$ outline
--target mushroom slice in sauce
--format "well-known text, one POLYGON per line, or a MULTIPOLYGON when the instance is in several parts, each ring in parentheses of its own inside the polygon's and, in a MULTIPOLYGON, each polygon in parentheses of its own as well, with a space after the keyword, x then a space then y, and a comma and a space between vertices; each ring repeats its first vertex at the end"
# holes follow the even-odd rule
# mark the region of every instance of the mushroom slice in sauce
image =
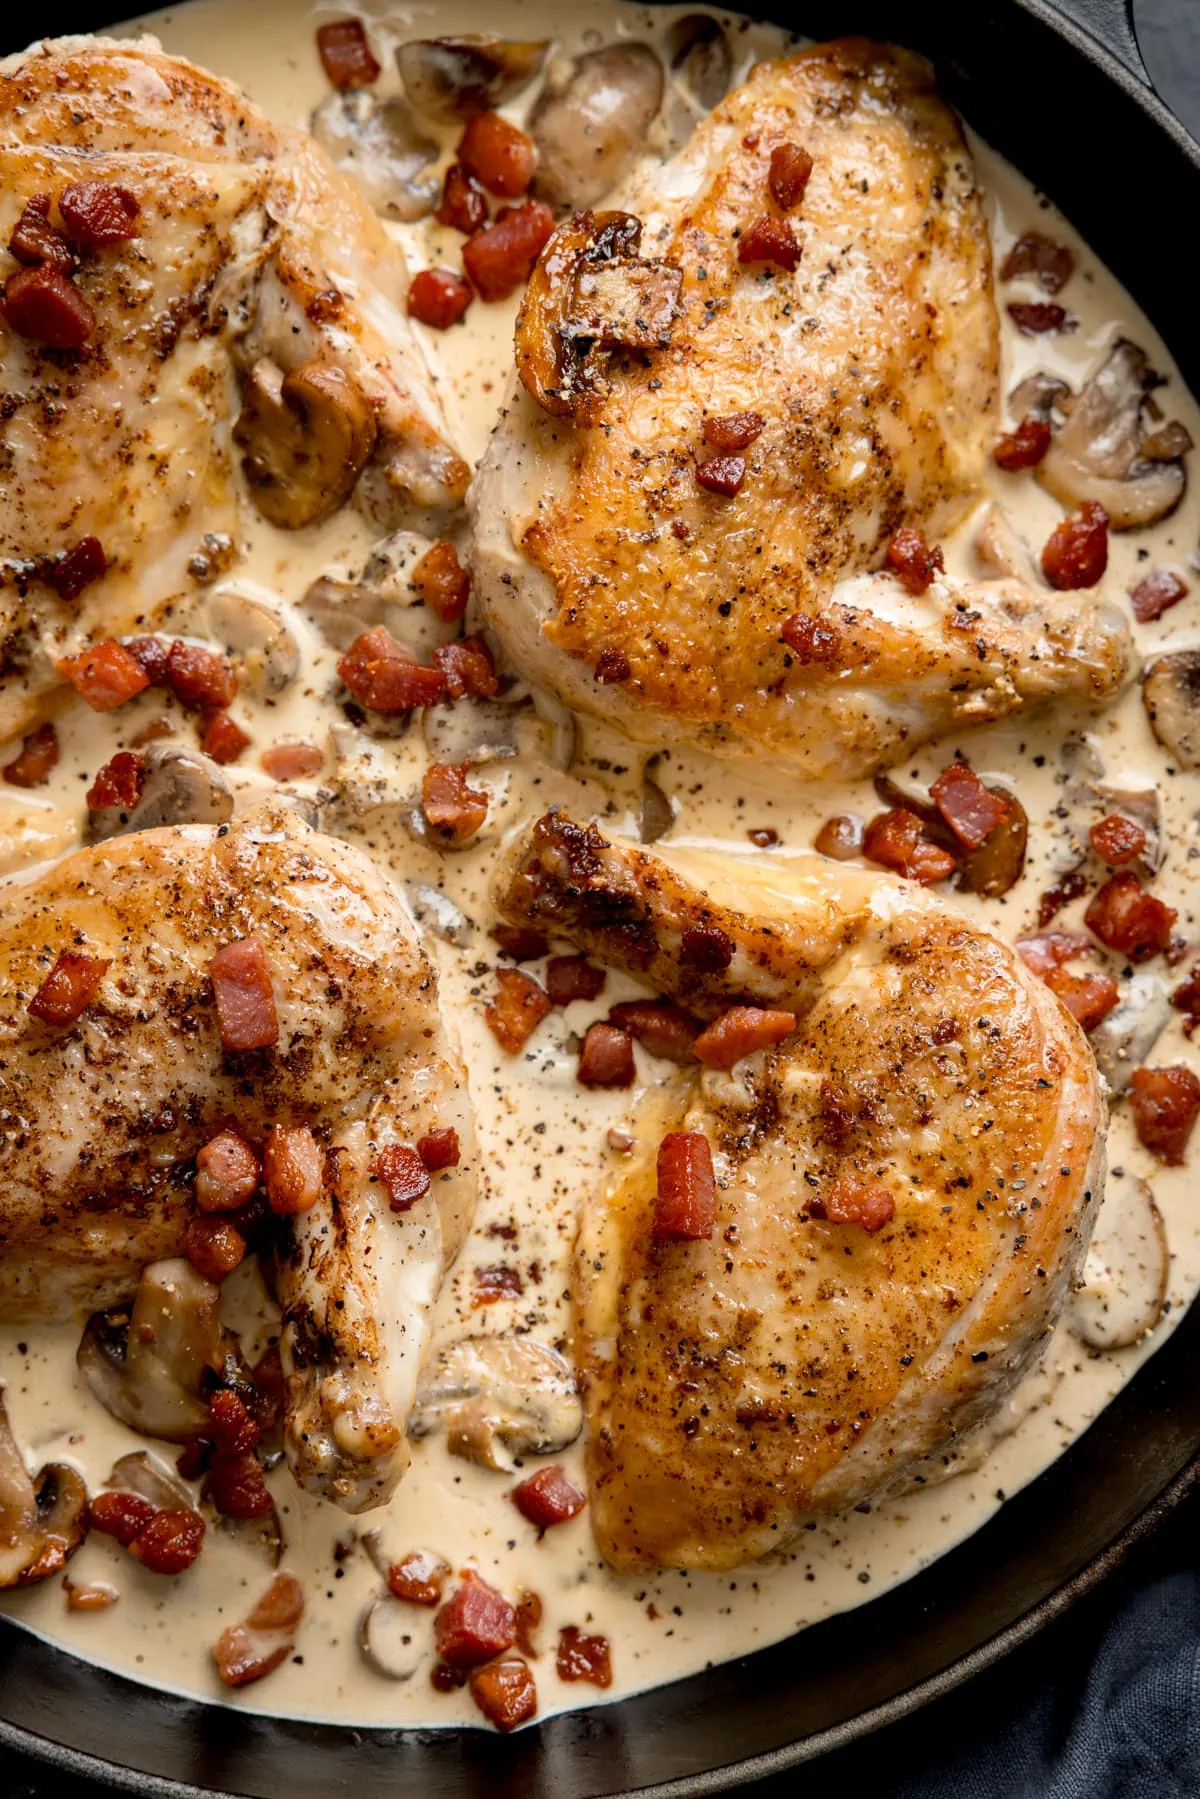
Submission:
POLYGON ((1155 659, 1145 671, 1142 690, 1144 707, 1154 736, 1171 757, 1176 767, 1188 771, 1200 768, 1200 649, 1175 651, 1155 659))
POLYGON ((725 96, 732 78, 733 61, 728 39, 720 23, 710 15, 698 13, 685 15, 675 21, 669 29, 664 43, 671 76, 692 98, 698 111, 711 111, 725 96))
POLYGON ((665 75, 658 57, 644 44, 622 42, 588 52, 569 65, 560 81, 554 71, 531 114, 529 128, 539 155, 533 191, 554 207, 592 207, 627 174, 646 139, 647 132, 662 102, 665 75))
POLYGON ((182 1480, 156 1456, 146 1450, 125 1454, 114 1465, 106 1483, 107 1489, 138 1494, 159 1509, 193 1509, 192 1497, 182 1480))
POLYGON ((403 647, 423 661, 432 648, 453 638, 458 626, 445 622, 421 602, 411 582, 410 571, 431 545, 428 539, 410 530, 398 530, 376 544, 359 573, 343 578, 334 574, 324 574, 310 585, 301 603, 301 610, 316 625, 330 646, 344 652, 359 634, 382 623, 403 647))
POLYGON ((457 701, 426 708, 422 714, 422 731, 432 761, 437 763, 478 765, 514 757, 518 754, 518 709, 509 703, 464 696, 457 701))
POLYGON ((403 97, 380 98, 362 87, 332 92, 315 110, 311 119, 311 131, 344 173, 352 178, 372 207, 387 218, 411 223, 430 215, 437 203, 440 188, 436 175, 429 172, 439 153, 437 144, 421 130, 403 97))
POLYGON ((151 1264, 142 1273, 132 1306, 95 1314, 85 1327, 76 1362, 92 1393, 114 1417, 139 1433, 181 1443, 203 1434, 208 1424, 207 1386, 222 1357, 222 1335, 219 1314, 219 1288, 201 1277, 184 1258, 175 1258, 151 1264))
POLYGON ((31 1477, 11 1429, 3 1395, 0 1389, 0 1590, 36 1584, 59 1572, 84 1539, 87 1529, 87 1491, 81 1475, 64 1463, 49 1463, 31 1477))
POLYGON ((639 838, 642 843, 654 843, 668 833, 674 824, 675 808, 672 801, 655 779, 655 772, 659 765, 659 756, 652 756, 644 767, 641 786, 639 816, 639 838))
POLYGON ((418 112, 445 124, 503 105, 523 89, 541 70, 549 48, 548 41, 515 41, 482 34, 411 40, 396 47, 396 62, 407 99, 418 112))
POLYGON ((1063 415, 1070 410, 1074 397, 1065 381, 1044 371, 1038 371, 1027 376, 1013 389, 1008 398, 1008 407, 1013 417, 1019 419, 1031 414, 1039 418, 1049 420, 1055 414, 1063 415))
POLYGON ((266 358, 257 361, 243 383, 242 408, 232 434, 243 454, 243 468, 255 507, 270 524, 282 529, 296 530, 329 517, 348 500, 374 448, 377 429, 375 413, 366 395, 339 366, 307 361, 285 374, 266 358))
POLYGON ((248 686, 265 695, 281 693, 298 676, 301 650, 295 633, 287 621, 278 598, 252 581, 233 580, 211 590, 202 602, 210 631, 227 649, 240 657, 248 686))
POLYGON ((962 859, 957 884, 959 890, 990 897, 998 897, 1008 892, 1020 878, 1024 868, 1028 836, 1028 817, 1020 801, 1009 789, 993 784, 988 790, 1004 799, 1008 810, 980 846, 962 859))
POLYGON ((1117 811, 1137 823, 1145 834, 1145 846, 1136 861, 1151 876, 1159 870, 1163 857, 1162 798, 1157 785, 1106 777, 1106 766, 1096 739, 1090 735, 1068 737, 1060 747, 1064 804, 1055 811, 1061 822, 1057 832, 1059 845, 1051 854, 1050 867, 1058 874, 1078 868, 1089 852, 1088 826, 1101 815, 1117 811))
POLYGON ((444 1431, 449 1452, 496 1471, 511 1472, 519 1455, 558 1453, 576 1439, 582 1427, 582 1406, 571 1365, 557 1351, 527 1336, 508 1334, 462 1338, 446 1346, 434 1358, 419 1386, 408 1433, 417 1438, 444 1431))
POLYGON ((987 506, 977 527, 974 542, 975 552, 987 574, 1022 580, 1034 588, 1046 586, 1041 571, 1032 552, 1005 512, 994 503, 987 506))
POLYGON ((116 836, 169 825, 226 822, 234 812, 233 796, 217 764, 200 752, 169 744, 154 744, 145 753, 145 775, 141 796, 131 811, 115 806, 89 812, 86 830, 87 841, 103 841, 116 836))
POLYGON ((429 1621, 418 1608, 403 1603, 389 1594, 378 1594, 370 1601, 359 1622, 359 1643, 364 1657, 375 1671, 391 1680, 408 1680, 417 1672, 429 1649, 429 1621))
POLYGON ((405 893, 414 916, 420 926, 442 940, 456 947, 463 948, 470 943, 474 929, 470 920, 447 894, 425 882, 410 880, 404 883, 405 893))
POLYGON ((1146 1062, 1156 1042, 1172 1016, 1172 1008, 1166 986, 1156 974, 1142 972, 1132 975, 1124 984, 1119 1003, 1088 1036, 1098 1066, 1108 1082, 1111 1096, 1117 1098, 1126 1093, 1133 1070, 1146 1062))
POLYGON ((1187 478, 1183 459, 1161 460, 1144 454, 1144 445, 1151 434, 1147 431, 1148 395, 1159 382, 1143 351, 1126 339, 1120 339, 1080 393, 1037 470, 1037 480, 1065 506, 1074 511, 1086 500, 1098 501, 1105 509, 1112 529, 1120 531, 1143 528, 1173 512, 1184 494, 1187 478))
POLYGON ((1100 1350, 1115 1350, 1132 1346, 1151 1332, 1160 1320, 1167 1295, 1170 1256, 1164 1223, 1148 1182, 1138 1177, 1110 1176, 1084 1265, 1081 1287, 1073 1297, 1068 1315, 1073 1330, 1088 1346, 1100 1350))

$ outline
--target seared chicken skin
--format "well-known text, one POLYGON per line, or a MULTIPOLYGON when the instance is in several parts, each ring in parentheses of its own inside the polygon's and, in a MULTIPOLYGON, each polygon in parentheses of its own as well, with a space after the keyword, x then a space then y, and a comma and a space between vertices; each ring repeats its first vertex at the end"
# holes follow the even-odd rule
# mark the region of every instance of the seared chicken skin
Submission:
POLYGON ((145 42, 82 38, 52 41, 0 64, 0 277, 20 275, 20 263, 5 251, 28 203, 44 196, 59 240, 73 228, 57 206, 80 181, 119 187, 136 202, 135 237, 103 247, 78 248, 70 279, 95 316, 81 348, 53 349, 0 321, 0 438, 5 466, 0 492, 0 742, 26 728, 55 696, 55 661, 92 640, 146 629, 212 565, 206 535, 237 535, 233 464, 242 450, 252 493, 271 522, 290 527, 312 522, 356 494, 383 525, 398 524, 412 508, 450 511, 462 500, 469 471, 447 439, 439 402, 401 306, 404 266, 373 212, 306 134, 273 124, 235 87, 145 42), (97 538, 109 568, 75 597, 60 598, 39 559, 57 558, 88 536, 97 538))
POLYGON ((435 976, 408 915, 366 857, 311 830, 289 813, 268 811, 223 828, 194 826, 137 833, 69 856, 34 879, 0 885, 0 1310, 9 1322, 82 1313, 130 1295, 142 1265, 180 1253, 193 1207, 192 1160, 207 1141, 229 1126, 260 1147, 271 1125, 311 1127, 323 1149, 323 1191, 312 1209, 281 1222, 276 1271, 287 1387, 286 1446, 299 1483, 354 1511, 383 1501, 406 1465, 405 1431, 432 1302, 469 1223, 475 1196, 475 1138, 464 1073, 440 1020, 435 976), (247 936, 262 941, 278 1016, 279 1038, 271 1048, 223 1054, 209 964, 218 948, 247 936), (462 1157, 399 1215, 372 1170, 377 1151, 449 1128, 457 1132, 462 1157), (63 951, 108 962, 95 997, 73 1024, 40 1023, 28 1005, 63 951))
POLYGON ((1118 688, 1131 657, 1127 627, 1091 593, 1063 596, 1019 583, 938 579, 918 598, 879 566, 897 527, 920 528, 934 544, 977 497, 997 426, 998 332, 988 233, 968 149, 924 62, 903 51, 847 40, 762 65, 702 123, 679 158, 613 197, 614 212, 575 216, 546 247, 517 325, 519 378, 472 488, 475 586, 489 622, 517 667, 578 709, 607 717, 641 742, 691 744, 722 755, 771 760, 806 776, 854 777, 901 758, 921 742, 1061 694, 1099 700, 1118 688), (738 257, 763 219, 791 235, 799 266, 738 257), (775 152, 805 150, 813 167, 799 200, 771 174, 775 152))
POLYGON ((1039 1352, 1079 1270, 1103 1183, 1104 1105, 1094 1059, 1076 1022, 1009 949, 921 887, 815 858, 766 866, 683 848, 649 856, 551 812, 523 842, 498 899, 509 920, 565 933, 590 955, 636 973, 708 1020, 735 1003, 794 1014, 794 1029, 725 1070, 709 1066, 645 1109, 633 1163, 586 1205, 575 1264, 576 1352, 587 1400, 590 1514, 600 1551, 616 1569, 727 1568, 787 1545, 808 1517, 849 1507, 893 1487, 923 1458, 990 1413, 1039 1352), (661 1240, 656 1207, 656 1152, 665 1131, 703 1134, 715 1167, 715 1222, 697 1241, 661 1240))

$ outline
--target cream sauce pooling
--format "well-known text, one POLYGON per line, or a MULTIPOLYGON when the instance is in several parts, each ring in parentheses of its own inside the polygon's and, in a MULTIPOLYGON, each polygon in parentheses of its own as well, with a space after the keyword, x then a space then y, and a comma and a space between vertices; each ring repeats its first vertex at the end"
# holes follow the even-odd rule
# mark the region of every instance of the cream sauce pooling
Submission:
MULTIPOLYGON (((91 1659, 164 1686, 265 1711, 364 1723, 440 1725, 481 1721, 468 1696, 431 1691, 432 1614, 409 1611, 418 1667, 407 1682, 374 1673, 358 1651, 359 1618, 382 1584, 360 1538, 375 1529, 390 1560, 417 1546, 439 1551, 456 1569, 470 1562, 505 1592, 536 1590, 546 1607, 535 1668, 541 1714, 656 1684, 761 1646, 881 1592, 966 1536, 1071 1441, 1161 1341, 1200 1283, 1200 1229, 1185 1170, 1163 1170, 1138 1145, 1119 1106, 1109 1136, 1112 1167, 1151 1180, 1171 1245, 1169 1310, 1156 1332, 1131 1350, 1093 1355, 1066 1326, 983 1440, 970 1442, 920 1490, 805 1533, 794 1553, 732 1574, 619 1579, 597 1561, 584 1517, 539 1539, 506 1498, 513 1481, 446 1455, 437 1437, 413 1443, 413 1464, 387 1510, 355 1520, 298 1492, 284 1470, 271 1477, 286 1535, 285 1565, 301 1576, 309 1601, 295 1656, 266 1681, 232 1697, 219 1687, 207 1648, 269 1582, 266 1563, 214 1530, 196 1569, 175 1582, 148 1575, 106 1539, 92 1538, 70 1566, 73 1579, 105 1579, 120 1588, 120 1604, 104 1614, 68 1614, 57 1581, 4 1601, 10 1614, 91 1659), (610 1637, 615 1681, 608 1694, 557 1680, 553 1645, 565 1624, 610 1637)), ((432 939, 448 1017, 460 1029, 478 1113, 486 1177, 476 1225, 438 1304, 438 1339, 518 1324, 546 1342, 566 1338, 568 1267, 579 1196, 607 1179, 616 1164, 606 1134, 627 1125, 664 1068, 638 1052, 639 1087, 627 1093, 588 1093, 576 1083, 573 1036, 636 986, 611 974, 601 1001, 553 1013, 520 1058, 502 1057, 482 1021, 495 959, 487 885, 504 829, 558 799, 634 833, 644 753, 589 722, 567 773, 532 755, 482 771, 494 804, 478 848, 442 856, 413 841, 399 817, 425 762, 420 726, 381 747, 371 805, 345 824, 403 882, 426 883, 450 896, 469 922, 462 947, 432 939), (510 1268, 521 1292, 485 1309, 472 1305, 477 1268, 510 1268)), ((1097 719, 1067 708, 940 743, 897 772, 928 781, 960 747, 981 774, 1014 784, 1031 819, 1031 856, 1022 883, 1002 900, 962 902, 1009 940, 1031 927, 1038 893, 1053 883, 1062 738, 1091 730, 1112 777, 1159 782, 1169 860, 1154 889, 1180 912, 1179 931, 1197 935, 1189 850, 1195 840, 1196 783, 1167 771, 1134 689, 1097 719)), ((805 848, 830 813, 877 811, 868 783, 795 786, 676 752, 657 759, 654 776, 674 805, 673 838, 780 858, 805 848), (755 853, 746 832, 768 826, 779 832, 779 847, 755 853)), ((147 21, 166 46, 237 80, 276 118, 300 125, 328 91, 313 49, 313 27, 329 14, 280 0, 205 0, 147 21)), ((1072 244, 1079 268, 1062 298, 1080 322, 1070 335, 1025 340, 1006 328, 1004 392, 1026 372, 1046 367, 1077 386, 1117 335, 1131 335, 1165 374, 1171 361, 1128 297, 1018 175, 977 143, 978 172, 989 197, 997 259, 1021 232, 1035 227, 1072 244)), ((79 1326, 0 1331, 0 1363, 16 1435, 33 1460, 71 1459, 100 1487, 117 1455, 145 1445, 90 1401, 73 1367, 79 1326)), ((61 723, 63 756, 52 785, 27 795, 0 788, 0 850, 11 866, 43 859, 77 842, 83 792, 95 769, 161 709, 152 697, 104 718, 75 709, 61 723)), ((660 42, 674 12, 589 1, 564 35, 560 9, 536 0, 494 11, 482 0, 453 0, 379 14, 377 49, 414 35, 497 28, 514 37, 552 36, 563 54, 628 35, 660 42)), ((509 377, 513 304, 471 307, 465 326, 443 335, 422 331, 456 437, 468 458, 481 453, 509 377)), ((291 737, 324 744, 338 713, 332 651, 306 617, 289 615, 303 654, 301 677, 268 702, 243 692, 234 710, 256 743, 229 777, 247 803, 272 785, 256 768, 260 748, 291 737)), ((284 537, 247 514, 248 553, 236 577, 294 603, 317 574, 359 568, 371 541, 359 516, 346 512, 323 527, 284 537)), ((1118 596, 1145 570, 1163 563, 1184 570, 1198 534, 1200 495, 1193 489, 1177 514, 1151 532, 1113 540, 1107 586, 1118 596)), ((1029 477, 995 474, 996 491, 1031 545, 1039 546, 1062 511, 1029 477)), ((458 261, 461 239, 435 226, 394 227, 413 263, 458 261)), ((1194 597, 1139 634, 1143 649, 1200 642, 1194 597)), ((265 1298, 248 1270, 225 1289, 231 1323, 261 1321, 265 1298)), ((780 47, 777 33, 729 20, 738 66, 780 47)), ((1200 417, 1174 374, 1159 400, 1200 439, 1200 417)), ((1175 1016, 1153 1054, 1156 1061, 1191 1059, 1175 1016)), ((949 567, 975 571, 970 524, 947 547, 949 567)), ((1013 283, 1001 298, 1038 298, 1032 284, 1013 283)), ((560 1458, 582 1485, 579 1445, 560 1458)))

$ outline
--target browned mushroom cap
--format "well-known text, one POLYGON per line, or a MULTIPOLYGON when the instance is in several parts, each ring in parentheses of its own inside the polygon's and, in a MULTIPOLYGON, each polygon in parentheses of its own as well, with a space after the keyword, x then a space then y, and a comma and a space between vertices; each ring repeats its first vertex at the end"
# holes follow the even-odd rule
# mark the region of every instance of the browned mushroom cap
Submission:
POLYGON ((397 48, 396 61, 407 98, 415 109, 428 117, 447 123, 502 105, 527 85, 542 68, 548 48, 548 41, 529 42, 505 40, 489 35, 466 35, 408 41, 397 48))
POLYGON ((85 835, 89 842, 104 841, 119 835, 170 825, 198 823, 225 823, 233 814, 233 796, 217 764, 198 751, 171 744, 153 744, 145 753, 146 764, 141 796, 129 810, 118 805, 89 810, 85 835))
POLYGON ((253 367, 243 385, 242 410, 234 428, 234 439, 244 452, 243 467, 257 509, 272 525, 295 530, 330 516, 348 499, 374 447, 377 425, 370 401, 344 371, 332 364, 307 361, 285 375, 265 358, 253 367))
POLYGON ((32 1478, 12 1432, 3 1397, 0 1392, 0 1589, 32 1585, 60 1572, 86 1535, 88 1518, 87 1490, 81 1476, 66 1464, 49 1463, 32 1478))
POLYGON ((208 1389, 221 1364, 223 1347, 219 1311, 219 1289, 199 1275, 185 1259, 160 1260, 143 1270, 132 1306, 95 1314, 85 1328, 76 1361, 91 1391, 113 1416, 141 1434, 184 1443, 204 1432, 208 1423, 208 1389))
POLYGON ((363 87, 333 91, 312 113, 311 133, 361 191, 371 206, 386 217, 411 223, 429 215, 436 205, 441 185, 431 167, 439 155, 437 144, 420 129, 405 100, 399 96, 380 98, 363 87))
POLYGON ((683 273, 667 262, 638 259, 642 223, 629 213, 576 213, 552 236, 530 278, 515 329, 516 368, 523 386, 546 412, 584 425, 595 422, 604 390, 599 351, 620 347, 649 351, 667 345, 676 316, 683 273))
POLYGON ((534 107, 528 126, 539 153, 534 192, 555 207, 591 207, 615 186, 630 169, 662 101, 664 85, 663 65, 646 45, 626 42, 602 48, 576 58, 564 83, 546 88, 534 107))
POLYGON ((1098 502, 1106 510, 1111 528, 1118 531, 1142 528, 1166 516, 1179 504, 1186 488, 1186 471, 1181 458, 1184 438, 1192 445, 1182 426, 1167 427, 1169 435, 1148 429, 1151 389, 1161 384, 1143 351, 1127 339, 1120 339, 1083 388, 1037 471, 1037 479, 1061 503, 1074 511, 1086 500, 1098 502), (1176 459, 1163 459, 1162 451, 1177 445, 1176 459))
POLYGON ((506 1334, 463 1338, 444 1347, 422 1377, 409 1426, 409 1435, 419 1438, 443 1430, 450 1452, 497 1471, 510 1471, 517 1455, 557 1453, 576 1439, 582 1427, 582 1406, 571 1367, 555 1350, 525 1335, 506 1334))
POLYGON ((1147 667, 1143 680, 1143 701, 1150 726, 1158 742, 1168 751, 1177 767, 1189 771, 1200 768, 1200 650, 1182 650, 1159 657, 1147 667))

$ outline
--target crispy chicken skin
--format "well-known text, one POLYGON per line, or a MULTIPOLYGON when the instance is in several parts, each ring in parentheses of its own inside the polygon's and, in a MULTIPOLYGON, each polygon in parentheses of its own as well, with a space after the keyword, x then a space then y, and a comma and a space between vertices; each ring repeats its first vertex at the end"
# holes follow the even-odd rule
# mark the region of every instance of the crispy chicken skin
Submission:
MULTIPOLYGON (((998 331, 987 226, 964 136, 921 60, 902 50, 845 40, 762 65, 701 124, 680 157, 611 201, 644 222, 638 256, 683 272, 668 348, 612 352, 593 376, 587 404, 547 411, 516 383, 472 488, 475 587, 489 622, 517 666, 577 709, 607 717, 640 742, 692 744, 726 756, 771 760, 805 776, 853 777, 898 759, 926 740, 1061 694, 1100 700, 1120 686, 1131 656, 1127 626, 1091 593, 1062 596, 1017 582, 938 581, 917 600, 880 567, 890 535, 904 524, 937 539, 976 499, 997 425, 998 331), (755 412, 763 430, 744 450, 745 479, 734 497, 702 490, 695 466, 715 454, 702 437, 705 420, 755 412), (761 214, 787 219, 803 249, 796 271, 738 262, 738 239, 761 214), (786 214, 767 193, 773 149, 799 144, 814 160, 804 198, 786 214), (810 657, 786 643, 782 628, 797 615, 825 628, 810 657)), ((593 339, 570 338, 580 289, 561 234, 542 254, 544 309, 527 304, 516 329, 519 367, 545 356, 544 313, 563 312, 567 362, 593 339)), ((588 278, 620 278, 627 256, 588 278)))
POLYGON ((600 1552, 620 1571, 667 1567, 728 1568, 788 1544, 809 1517, 849 1507, 895 1486, 920 1460, 990 1413, 1037 1355, 1080 1267, 1103 1182, 1104 1103, 1093 1057, 1076 1022, 1009 949, 921 887, 813 857, 765 866, 683 848, 647 855, 551 812, 524 837, 498 897, 507 918, 566 934, 590 955, 636 973, 707 1018, 736 1000, 794 1011, 795 1034, 723 1072, 701 1070, 645 1109, 633 1162, 586 1204, 575 1264, 576 1346, 587 1404, 590 1513, 600 1552), (708 1241, 654 1241, 657 1143, 672 1128, 705 1133, 718 1179, 715 1229, 708 1241), (848 1178, 888 1190, 896 1210, 881 1230, 817 1215, 834 1182, 848 1178), (682 930, 715 925, 733 944, 730 966, 716 974, 680 963, 682 930))
MULTIPOLYGON (((231 429, 241 406, 239 389, 256 365, 286 373, 311 362, 343 371, 356 387, 374 447, 355 495, 385 526, 401 522, 412 508, 448 511, 460 504, 469 472, 449 441, 430 378, 401 307, 404 265, 373 212, 306 134, 271 123, 236 87, 158 49, 154 42, 56 39, 0 63, 0 246, 6 246, 27 200, 83 180, 121 185, 139 204, 137 238, 84 256, 73 280, 96 314, 95 330, 82 351, 50 350, 16 334, 0 317, 0 455, 0 742, 24 729, 59 696, 53 663, 92 639, 150 628, 171 600, 192 592, 194 562, 206 533, 237 534, 231 429), (74 601, 63 601, 30 567, 88 535, 99 538, 110 568, 74 601)), ((0 247, 0 278, 19 265, 0 247)))
POLYGON ((385 1499, 406 1464, 405 1430, 432 1301, 470 1221, 475 1191, 474 1132, 464 1072, 441 1024, 435 975, 408 915, 366 856, 307 828, 290 812, 268 810, 221 828, 192 826, 137 833, 73 854, 35 877, 0 885, 0 1307, 7 1322, 80 1314, 129 1295, 144 1264, 180 1252, 192 1208, 191 1159, 216 1131, 231 1125, 259 1143, 272 1124, 311 1126, 326 1149, 324 1194, 313 1209, 280 1225, 276 1287, 282 1311, 289 1457, 300 1484, 354 1511, 385 1499), (251 934, 264 943, 281 1029, 275 1048, 222 1056, 208 965, 218 947, 251 934), (397 1217, 371 1172, 375 1149, 448 1127, 458 1130, 463 1161, 435 1178, 427 1197, 397 1217), (96 998, 74 1025, 52 1027, 30 1018, 28 1003, 64 949, 111 961, 96 998))

